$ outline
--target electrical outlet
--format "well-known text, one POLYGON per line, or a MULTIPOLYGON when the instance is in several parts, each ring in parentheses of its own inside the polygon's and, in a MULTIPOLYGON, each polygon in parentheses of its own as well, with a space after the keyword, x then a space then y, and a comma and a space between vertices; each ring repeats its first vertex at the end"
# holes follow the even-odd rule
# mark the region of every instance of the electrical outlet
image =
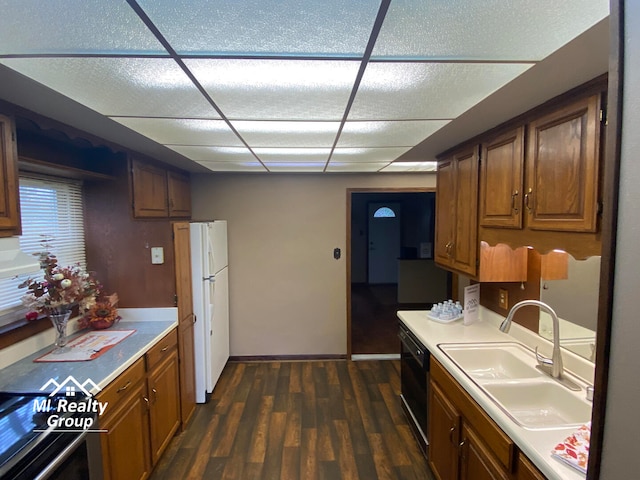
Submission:
POLYGON ((163 264, 164 262, 164 254, 163 247, 152 247, 151 250, 151 263, 154 264, 163 264))
POLYGON ((499 306, 505 310, 509 308, 508 299, 508 291, 505 289, 500 288, 502 289, 499 289, 499 306))

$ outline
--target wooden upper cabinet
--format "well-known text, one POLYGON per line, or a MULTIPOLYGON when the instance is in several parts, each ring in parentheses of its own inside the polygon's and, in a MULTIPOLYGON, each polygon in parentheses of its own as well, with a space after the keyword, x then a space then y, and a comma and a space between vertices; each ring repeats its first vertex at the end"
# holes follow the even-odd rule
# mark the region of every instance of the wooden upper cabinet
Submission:
POLYGON ((478 147, 474 146, 454 153, 450 158, 439 163, 437 175, 436 208, 436 238, 435 259, 438 264, 472 276, 476 275, 476 264, 478 251, 477 238, 478 164, 478 147))
POLYGON ((530 229, 585 232, 595 232, 597 228, 598 200, 598 180, 600 141, 600 95, 592 95, 553 112, 538 118, 529 124, 528 135, 526 189, 524 199, 524 204, 527 211, 527 225, 530 229))
POLYGON ((190 177, 187 175, 172 171, 167 171, 168 209, 169 217, 190 217, 191 213, 191 200, 190 177))
POLYGON ((485 227, 522 228, 522 219, 524 159, 524 126, 512 130, 490 139, 482 145, 480 181, 479 225, 485 227))
POLYGON ((132 195, 134 218, 174 218, 191 216, 191 204, 190 177, 186 174, 162 168, 133 158, 131 164, 132 195))
POLYGON ((8 117, 0 115, 0 236, 6 236, 17 235, 21 233, 21 225, 19 207, 19 190, 17 160, 17 150, 13 125, 12 120, 8 117))
POLYGON ((136 160, 132 160, 132 191, 134 216, 139 218, 150 217, 167 217, 169 212, 168 205, 166 170, 160 168, 150 164, 141 162, 136 160))

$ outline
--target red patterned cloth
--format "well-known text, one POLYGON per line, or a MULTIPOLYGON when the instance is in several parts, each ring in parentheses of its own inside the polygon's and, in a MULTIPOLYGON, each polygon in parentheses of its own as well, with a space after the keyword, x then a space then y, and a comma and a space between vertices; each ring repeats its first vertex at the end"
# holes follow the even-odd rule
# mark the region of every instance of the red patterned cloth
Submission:
POLYGON ((590 440, 590 435, 591 423, 589 422, 581 427, 575 432, 569 436, 563 441, 555 446, 552 452, 553 456, 582 472, 586 474, 588 461, 590 440))

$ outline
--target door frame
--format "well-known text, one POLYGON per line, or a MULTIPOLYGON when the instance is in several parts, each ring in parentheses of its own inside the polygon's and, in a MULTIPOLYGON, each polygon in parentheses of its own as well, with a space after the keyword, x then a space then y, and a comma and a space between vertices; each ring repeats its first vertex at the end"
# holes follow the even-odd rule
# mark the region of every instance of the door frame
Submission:
POLYGON ((352 194, 357 193, 423 193, 436 192, 436 187, 408 187, 404 188, 400 187, 392 188, 394 187, 384 188, 385 187, 369 188, 366 187, 362 188, 346 188, 346 243, 345 247, 346 253, 346 290, 347 326, 347 359, 352 359, 352 343, 351 326, 352 322, 351 313, 352 309, 351 286, 351 279, 352 275, 351 268, 351 256, 352 258, 351 245, 352 241, 351 230, 352 214, 351 216, 352 204, 352 194))

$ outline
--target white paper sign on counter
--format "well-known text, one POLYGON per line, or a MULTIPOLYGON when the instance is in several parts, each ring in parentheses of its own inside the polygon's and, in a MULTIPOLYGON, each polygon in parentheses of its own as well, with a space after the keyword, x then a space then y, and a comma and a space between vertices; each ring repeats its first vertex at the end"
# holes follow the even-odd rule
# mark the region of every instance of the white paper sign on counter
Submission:
POLYGON ((469 325, 475 322, 479 319, 479 312, 480 284, 476 284, 465 287, 464 292, 464 325, 469 325))

